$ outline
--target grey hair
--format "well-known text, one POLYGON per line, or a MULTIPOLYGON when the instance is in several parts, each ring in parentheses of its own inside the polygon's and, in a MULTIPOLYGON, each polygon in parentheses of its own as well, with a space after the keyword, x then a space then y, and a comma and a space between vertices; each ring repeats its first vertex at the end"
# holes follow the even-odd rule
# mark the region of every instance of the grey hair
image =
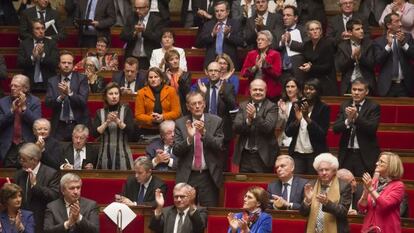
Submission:
POLYGON ((97 58, 98 57, 92 56, 90 56, 86 57, 85 61, 85 65, 88 60, 92 62, 95 67, 95 68, 98 72, 100 69, 100 64, 97 58))
POLYGON ((193 188, 192 186, 186 183, 182 182, 181 183, 177 183, 174 187, 173 192, 179 190, 183 189, 184 188, 188 190, 189 189, 193 188))
POLYGON ((45 118, 40 118, 36 120, 35 120, 33 124, 33 129, 37 128, 35 127, 37 126, 41 123, 46 123, 48 126, 49 130, 51 129, 51 125, 50 121, 45 118))
POLYGON ((159 126, 159 128, 160 134, 164 134, 170 127, 174 129, 175 127, 175 122, 171 120, 166 120, 162 122, 159 126))
POLYGON ((134 166, 143 166, 146 171, 151 170, 153 167, 152 162, 149 158, 145 156, 142 156, 135 159, 134 164, 134 166))
POLYGON ((65 185, 70 182, 80 182, 82 186, 82 181, 79 175, 72 173, 65 173, 67 174, 63 175, 60 181, 60 189, 65 188, 65 185))
POLYGON ((273 37, 272 33, 268 30, 263 30, 258 32, 257 31, 257 36, 261 34, 263 34, 265 37, 266 35, 266 37, 271 44, 273 41, 273 37))
POLYGON ((30 89, 30 79, 25 75, 21 74, 17 74, 12 77, 12 80, 15 79, 19 80, 20 84, 21 84, 26 88, 29 93, 30 89))
POLYGON ((87 126, 83 124, 78 124, 74 127, 72 135, 73 134, 76 132, 78 132, 85 133, 87 135, 89 135, 89 130, 87 126))
POLYGON ((40 161, 42 154, 40 148, 34 143, 24 143, 20 148, 18 152, 19 152, 19 155, 23 155, 22 154, 30 158, 40 161))
POLYGON ((349 169, 341 168, 343 169, 339 169, 336 174, 338 178, 343 180, 348 181, 348 179, 352 180, 354 177, 354 176, 351 171, 347 170, 349 169))
POLYGON ((318 170, 319 167, 322 162, 324 162, 329 163, 334 170, 337 170, 339 166, 339 163, 337 158, 330 153, 321 153, 314 159, 313 166, 315 170, 318 170))
POLYGON ((291 156, 287 155, 282 155, 284 154, 280 155, 276 158, 276 162, 279 160, 283 159, 287 159, 291 162, 294 167, 295 165, 294 160, 291 156))

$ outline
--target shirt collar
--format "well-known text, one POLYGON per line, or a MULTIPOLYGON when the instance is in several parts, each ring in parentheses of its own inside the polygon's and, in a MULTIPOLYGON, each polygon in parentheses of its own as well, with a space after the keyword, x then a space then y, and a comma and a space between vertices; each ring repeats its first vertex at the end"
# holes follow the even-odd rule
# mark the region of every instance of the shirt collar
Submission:
POLYGON ((41 162, 39 162, 36 166, 32 171, 33 171, 34 175, 38 175, 37 174, 40 168, 41 162))
MULTIPOLYGON (((67 77, 69 80, 70 82, 72 75, 72 71, 67 77)), ((64 81, 65 77, 66 76, 61 75, 61 81, 64 81)))
POLYGON ((152 175, 151 175, 147 182, 143 184, 145 188, 146 189, 147 189, 152 179, 152 175))
MULTIPOLYGON (((361 108, 364 103, 365 103, 366 99, 362 100, 359 104, 361 108)), ((356 104, 353 100, 353 104, 355 105, 356 104)))

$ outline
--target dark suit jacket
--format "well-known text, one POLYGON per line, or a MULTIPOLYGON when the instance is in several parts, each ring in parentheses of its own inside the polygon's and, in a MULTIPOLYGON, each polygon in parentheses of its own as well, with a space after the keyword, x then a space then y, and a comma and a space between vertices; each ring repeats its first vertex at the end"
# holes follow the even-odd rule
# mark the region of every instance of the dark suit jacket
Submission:
MULTIPOLYGON (((257 14, 256 14, 251 17, 247 19, 246 24, 244 28, 244 38, 245 42, 249 48, 257 48, 257 41, 256 43, 257 34, 255 22, 256 17, 257 19, 257 14)), ((269 12, 268 15, 266 22, 262 30, 269 30, 275 37, 275 29, 279 28, 283 24, 282 19, 281 19, 279 14, 269 12)), ((277 41, 273 40, 273 41, 274 48, 276 46, 275 42, 277 41)))
MULTIPOLYGON (((165 183, 159 178, 153 175, 152 174, 152 179, 147 188, 144 198, 144 202, 153 207, 155 207, 157 204, 155 200, 155 190, 159 188, 165 197, 167 193, 167 187, 165 183)), ((123 187, 122 195, 126 197, 132 201, 133 202, 138 202, 138 196, 140 189, 140 185, 137 181, 135 177, 135 175, 130 175, 127 179, 127 180, 123 187)))
MULTIPOLYGON (((374 0, 374 6, 371 6, 371 4, 372 0, 361 0, 360 2, 359 9, 359 13, 364 17, 368 19, 369 16, 372 8, 373 8, 373 13, 375 17, 376 22, 378 25, 378 22, 381 17, 382 13, 384 10, 387 4, 391 3, 393 1, 391 0, 374 0)), ((375 26, 377 25, 373 25, 371 26, 375 26)), ((369 21, 370 23, 372 22, 370 21, 369 21)))
MULTIPOLYGON (((85 146, 86 146, 86 157, 82 162, 82 167, 83 169, 86 164, 91 163, 93 164, 93 168, 96 168, 99 149, 97 145, 92 145, 87 143, 85 146)), ((73 165, 74 163, 74 150, 73 143, 69 143, 64 149, 63 153, 63 157, 61 160, 62 163, 65 163, 65 159, 66 159, 70 162, 69 163, 73 165)))
MULTIPOLYGON (((24 233, 34 233, 35 227, 34 219, 33 217, 33 213, 30 211, 25 210, 21 210, 21 221, 25 229, 24 233)), ((0 224, 2 228, 2 233, 19 233, 16 228, 15 225, 10 223, 9 217, 6 210, 0 213, 0 224)))
POLYGON ((34 218, 35 222, 35 233, 43 233, 43 227, 44 217, 46 206, 49 202, 56 200, 59 196, 59 179, 60 181, 59 173, 55 170, 45 165, 41 164, 38 172, 36 177, 37 181, 36 185, 26 191, 26 185, 28 173, 21 169, 16 172, 15 179, 15 183, 21 187, 23 196, 22 203, 22 208, 27 209, 33 211, 34 218), (27 200, 25 197, 27 192, 27 200))
MULTIPOLYGON (((356 135, 361 152, 364 165, 368 168, 371 175, 374 170, 376 162, 380 153, 380 149, 378 143, 376 134, 380 121, 380 106, 375 102, 369 99, 366 99, 359 112, 359 116, 354 123, 356 128, 356 135)), ((346 115, 345 112, 345 108, 352 105, 353 101, 351 100, 347 100, 341 104, 340 111, 336 120, 333 126, 333 131, 338 134, 341 133, 341 136, 338 155, 339 163, 342 164, 346 155, 346 152, 350 138, 351 131, 351 127, 347 128, 345 124, 346 115)))
POLYGON ((12 0, 7 0, 9 1, 1 1, 0 4, 0 9, 4 10, 3 11, 4 17, 3 15, 2 25, 13 26, 18 26, 19 24, 19 20, 18 15, 15 8, 12 0))
MULTIPOLYGON (((157 0, 159 13, 160 16, 167 24, 170 19, 170 15, 169 4, 170 0, 157 0)), ((154 0, 149 0, 149 4, 151 7, 151 1, 153 1, 154 0)))
MULTIPOLYGON (((58 53, 58 49, 55 41, 44 38, 43 40, 44 46, 44 50, 45 56, 41 59, 40 64, 40 69, 42 74, 44 89, 45 91, 47 85, 48 79, 55 75, 56 75, 56 69, 58 65, 59 57, 58 53)), ((33 51, 34 45, 34 41, 32 38, 28 38, 21 42, 19 48, 17 56, 17 67, 23 70, 23 74, 29 77, 32 86, 34 82, 35 64, 32 60, 31 57, 33 51)))
MULTIPOLYGON (((242 31, 240 27, 240 22, 237 20, 228 18, 226 24, 227 26, 231 27, 231 31, 228 37, 224 36, 223 43, 223 53, 226 53, 232 60, 237 70, 239 68, 239 64, 237 50, 237 46, 243 46, 244 42, 243 40, 242 31)), ((214 61, 217 55, 215 51, 216 47, 216 37, 212 37, 211 34, 217 22, 216 18, 204 23, 200 36, 200 40, 201 46, 206 48, 206 55, 204 61, 204 67, 207 67, 210 62, 214 61)))
POLYGON ((188 110, 186 106, 186 95, 190 92, 191 84, 191 80, 192 80, 191 76, 191 72, 187 71, 188 72, 183 72, 181 76, 178 81, 179 86, 177 94, 178 94, 180 101, 181 111, 182 115, 186 115, 188 114, 188 110))
MULTIPOLYGON (((95 28, 97 32, 97 37, 104 36, 110 40, 110 27, 115 24, 116 20, 116 16, 114 4, 114 1, 110 0, 97 0, 94 19, 100 23, 95 28)), ((86 19, 86 13, 88 0, 79 0, 77 8, 75 15, 75 19, 86 19)), ((80 34, 81 36, 84 28, 80 27, 80 34)))
MULTIPOLYGON (((337 52, 335 58, 336 63, 338 68, 342 75, 341 82, 340 91, 340 95, 344 95, 346 93, 350 93, 351 89, 351 80, 352 74, 356 65, 356 61, 351 58, 352 52, 351 42, 348 40, 339 43, 337 47, 337 52)), ((363 38, 361 45, 361 56, 358 62, 361 73, 363 78, 368 81, 371 92, 371 94, 376 86, 376 80, 374 70, 375 63, 374 54, 374 48, 369 38, 363 38)))
MULTIPOLYGON (((135 84, 135 90, 133 91, 137 92, 140 89, 144 87, 146 82, 146 73, 148 72, 141 70, 139 70, 136 77, 135 84)), ((123 87, 125 84, 125 76, 124 71, 117 71, 119 72, 114 72, 112 76, 112 82, 114 82, 118 83, 120 87, 123 87)))
MULTIPOLYGON (((389 53, 385 49, 386 43, 387 45, 387 40, 385 36, 381 36, 374 41, 375 51, 375 61, 381 68, 378 78, 378 83, 377 91, 379 96, 385 96, 388 92, 391 86, 392 78, 393 66, 392 49, 389 53)), ((410 59, 414 59, 414 41, 410 33, 405 33, 406 42, 410 48, 406 51, 399 46, 399 60, 404 78, 404 84, 408 92, 412 95, 414 84, 414 69, 410 63, 410 59)))
MULTIPOLYGON (((162 214, 159 219, 156 219, 154 215, 151 219, 149 227, 150 229, 157 233, 173 233, 174 229, 175 221, 177 213, 175 206, 169 206, 171 207, 166 207, 162 209, 162 214)), ((191 233, 203 233, 207 225, 207 210, 202 207, 198 207, 192 216, 188 211, 183 223, 182 232, 191 233)))
MULTIPOLYGON (((307 182, 308 184, 308 180, 297 176, 294 176, 292 182, 289 202, 293 204, 292 207, 293 210, 298 210, 304 198, 304 187, 307 182)), ((268 185, 267 190, 269 192, 272 194, 279 195, 277 196, 282 196, 282 192, 283 186, 282 182, 278 179, 268 185)))
MULTIPOLYGON (((9 95, 0 99, 0 139, 0 160, 3 160, 9 149, 12 143, 14 132, 14 115, 11 111, 12 100, 9 95)), ((33 133, 33 122, 41 117, 41 103, 39 98, 30 94, 28 94, 26 98, 26 111, 22 113, 22 122, 21 126, 22 130, 22 138, 24 142, 31 142, 35 140, 33 133)))
MULTIPOLYGON (((161 138, 157 138, 153 140, 152 140, 150 144, 146 147, 145 152, 146 150, 146 156, 152 161, 156 156, 156 150, 160 149, 163 150, 164 150, 164 143, 161 138)), ((169 167, 167 164, 163 163, 157 165, 154 169, 157 170, 161 171, 176 170, 177 164, 177 159, 175 155, 174 154, 170 154, 171 158, 173 159, 173 163, 172 167, 169 167)))
MULTIPOLYGON (((203 144, 203 153, 206 164, 212 179, 217 187, 221 187, 223 180, 223 160, 222 156, 224 156, 222 152, 223 140, 224 137, 223 132, 223 122, 220 117, 208 113, 204 113, 204 123, 206 132, 202 138, 203 144)), ((191 172, 194 154, 194 144, 188 145, 187 140, 188 135, 186 125, 187 120, 192 120, 192 115, 187 115, 176 120, 175 137, 175 141, 173 149, 173 153, 178 159, 176 178, 176 183, 183 182, 188 182, 191 172)))
MULTIPOLYGON (((81 197, 79 200, 80 206, 80 213, 82 216, 82 220, 74 225, 74 227, 68 232, 79 233, 99 233, 99 209, 96 202, 92 200, 85 198, 81 197)), ((64 222, 68 220, 68 217, 64 200, 63 198, 60 198, 48 204, 45 215, 44 230, 45 233, 65 233, 69 231, 64 228, 64 222)))
MULTIPOLYGON (((317 155, 321 153, 328 152, 328 148, 326 140, 328 130, 329 126, 330 107, 326 104, 318 100, 314 105, 312 110, 311 117, 311 123, 307 125, 307 129, 309 136, 310 141, 314 152, 317 155)), ((287 123, 285 130, 285 134, 289 137, 292 137, 292 141, 289 147, 289 153, 291 156, 294 152, 298 135, 299 134, 300 122, 298 122, 295 115, 294 108, 292 108, 287 123)))
POLYGON ((307 21, 312 20, 317 20, 323 24, 326 24, 326 18, 324 2, 323 0, 297 0, 298 12, 299 18, 299 22, 300 24, 305 25, 307 21))
MULTIPOLYGON (((54 25, 57 31, 55 31, 52 25, 45 31, 45 36, 51 36, 53 40, 57 41, 58 40, 62 40, 66 37, 62 23, 61 19, 58 12, 50 7, 45 8, 46 13, 45 18, 45 23, 51 20, 55 20, 54 25)), ((24 40, 28 38, 32 38, 32 23, 31 23, 33 19, 39 19, 37 12, 36 7, 28 8, 22 12, 20 21, 19 34, 21 40, 24 40)))
MULTIPOLYGON (((347 31, 344 25, 343 20, 343 14, 341 13, 339 14, 334 16, 329 19, 328 22, 326 31, 326 35, 334 39, 336 44, 338 44, 342 41, 342 32, 347 31)), ((365 37, 369 37, 369 28, 370 30, 368 23, 367 18, 365 18, 357 12, 353 12, 352 17, 352 19, 357 19, 361 20, 363 24, 363 28, 365 36, 365 37)))
MULTIPOLYGON (((162 31, 165 25, 162 19, 156 15, 150 13, 147 24, 145 26, 145 31, 142 32, 142 36, 144 40, 144 50, 147 58, 149 59, 154 49, 160 48, 160 43, 161 39, 162 31)), ((133 35, 135 30, 134 27, 138 22, 138 17, 135 13, 129 17, 129 18, 120 35, 121 40, 127 43, 125 50, 125 57, 129 57, 131 56, 137 41, 138 37, 133 35)))
POLYGON ((60 142, 54 138, 50 136, 46 138, 45 139, 45 149, 42 153, 42 155, 41 160, 42 164, 46 165, 56 170, 60 170, 60 165, 65 162, 62 160, 63 148, 60 142))
MULTIPOLYGON (((70 88, 74 95, 68 97, 70 101, 70 106, 77 124, 83 124, 88 125, 89 121, 88 109, 87 105, 89 90, 88 82, 86 76, 83 75, 76 72, 72 72, 72 76, 70 82, 70 88)), ((51 78, 48 83, 47 94, 46 93, 45 103, 47 107, 53 110, 51 123, 52 129, 51 135, 53 135, 59 120, 62 108, 62 103, 56 100, 60 94, 58 87, 58 82, 59 84, 61 80, 61 76, 58 75, 51 78)))
POLYGON ((276 158, 279 153, 279 148, 275 134, 275 130, 277 118, 277 107, 274 103, 267 99, 265 99, 262 103, 258 113, 256 115, 250 126, 246 123, 247 116, 246 107, 248 102, 241 103, 239 109, 233 124, 233 129, 236 134, 239 134, 239 138, 236 145, 233 160, 234 164, 240 164, 242 153, 246 145, 248 139, 251 132, 255 133, 256 142, 259 154, 264 164, 271 166, 275 163, 276 158))
MULTIPOLYGON (((347 215, 348 213, 349 207, 351 203, 351 188, 350 184, 343 181, 339 179, 340 198, 338 203, 334 203, 330 201, 326 204, 322 206, 322 211, 329 213, 336 216, 337 230, 338 233, 348 233, 350 232, 347 215)), ((307 206, 303 201, 299 211, 303 216, 309 216, 310 212, 310 206, 307 206)))

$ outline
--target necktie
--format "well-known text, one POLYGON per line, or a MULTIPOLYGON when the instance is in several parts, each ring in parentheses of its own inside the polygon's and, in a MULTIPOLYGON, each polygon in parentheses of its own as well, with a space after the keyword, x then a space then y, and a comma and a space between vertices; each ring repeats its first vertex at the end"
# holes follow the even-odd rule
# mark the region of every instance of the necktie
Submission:
MULTIPOLYGON (((257 149, 256 146, 256 131, 254 127, 252 128, 255 130, 251 130, 250 133, 248 140, 248 149, 257 149)), ((256 118, 258 113, 259 108, 259 104, 257 103, 254 104, 254 105, 256 109, 256 118)))
MULTIPOLYGON (((351 128, 350 141, 350 148, 354 148, 354 144, 356 135, 356 128, 355 124, 352 124, 351 128)), ((360 108, 360 104, 355 104, 356 110, 357 108, 357 113, 359 112, 360 108)))
POLYGON ((14 115, 14 128, 13 143, 16 145, 20 144, 22 141, 22 136, 21 119, 21 112, 19 110, 15 110, 14 115))
POLYGON ((224 27, 223 23, 219 23, 218 26, 218 32, 216 38, 216 53, 217 55, 221 55, 223 52, 223 47, 224 33, 223 29, 224 27))
MULTIPOLYGON (((35 63, 34 80, 35 83, 39 83, 43 82, 41 71, 40 63, 40 59, 37 59, 36 57, 35 63)), ((34 46, 36 46, 40 43, 42 42, 40 41, 36 41, 34 46)))
MULTIPOLYGON (((283 64, 283 68, 284 70, 288 70, 292 68, 292 65, 290 57, 288 55, 287 50, 287 46, 285 45, 283 53, 283 61, 282 59, 283 64)), ((287 31, 288 32, 292 31, 294 29, 288 28, 287 31)))
POLYGON ((211 88, 212 89, 211 94, 210 107, 210 111, 208 111, 212 114, 217 115, 217 89, 216 85, 212 85, 211 88))
POLYGON ((30 181, 30 175, 27 171, 27 178, 25 186, 25 203, 29 203, 29 197, 30 181))
POLYGON ((184 213, 183 212, 179 212, 179 218, 177 228, 177 233, 182 233, 183 221, 183 217, 184 213))
MULTIPOLYGON (((134 55, 132 56, 139 58, 137 57, 141 57, 144 55, 141 52, 143 44, 142 33, 138 33, 137 36, 137 37, 134 49, 132 54, 134 55)), ((143 19, 139 18, 141 19, 139 19, 137 24, 143 24, 143 19)))
POLYGON ((41 19, 43 23, 44 21, 45 23, 45 10, 39 10, 38 12, 40 16, 39 20, 40 19, 41 19))
MULTIPOLYGON (((62 120, 65 121, 69 121, 70 119, 70 101, 68 96, 65 96, 64 100, 63 101, 63 109, 62 120)), ((67 77, 63 80, 67 83, 70 81, 67 77)))
POLYGON ((287 201, 288 201, 288 191, 287 189, 289 185, 289 183, 283 183, 283 185, 282 198, 287 201))
POLYGON ((392 65, 393 71, 393 77, 391 78, 398 78, 399 74, 399 54, 398 43, 396 38, 394 38, 393 41, 392 46, 392 50, 393 66, 392 65))
MULTIPOLYGON (((92 5, 93 0, 89 0, 89 2, 86 10, 85 19, 89 19, 90 17, 90 16, 92 5)), ((85 31, 88 30, 88 25, 86 24, 85 23, 84 28, 85 31)))
POLYGON ((77 170, 81 170, 81 166, 82 162, 80 152, 82 151, 77 149, 76 152, 76 154, 74 160, 74 169, 77 170))
MULTIPOLYGON (((321 233, 323 232, 324 218, 324 212, 322 210, 322 204, 319 205, 319 210, 316 221, 316 233, 321 233)), ((327 186, 321 185, 321 193, 322 193, 326 192, 327 188, 327 186)))
POLYGON ((144 197, 145 187, 142 183, 140 186, 140 189, 138 195, 137 202, 138 204, 142 204, 144 201, 144 197))
POLYGON ((201 170, 202 164, 202 148, 201 135, 199 131, 197 129, 194 138, 195 147, 194 156, 194 166, 196 170, 201 170))

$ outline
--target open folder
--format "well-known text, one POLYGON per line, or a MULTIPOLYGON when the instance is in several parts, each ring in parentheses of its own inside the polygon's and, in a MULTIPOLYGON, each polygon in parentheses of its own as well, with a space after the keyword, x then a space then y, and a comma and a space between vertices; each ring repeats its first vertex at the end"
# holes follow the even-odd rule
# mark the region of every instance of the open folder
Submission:
POLYGON ((122 230, 132 222, 136 216, 136 214, 126 205, 122 203, 114 202, 113 202, 104 209, 104 212, 117 226, 119 228, 122 230))

